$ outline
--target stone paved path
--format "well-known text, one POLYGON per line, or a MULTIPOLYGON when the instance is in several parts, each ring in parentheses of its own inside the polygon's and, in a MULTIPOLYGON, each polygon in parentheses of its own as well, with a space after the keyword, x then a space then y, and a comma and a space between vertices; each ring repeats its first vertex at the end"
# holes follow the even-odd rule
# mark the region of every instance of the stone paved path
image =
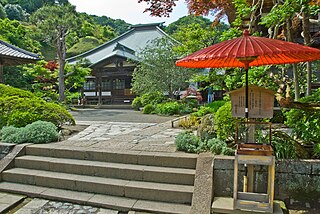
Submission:
POLYGON ((9 213, 22 214, 118 214, 118 211, 108 209, 98 208, 90 206, 84 206, 76 204, 69 203, 56 201, 51 201, 43 199, 34 198, 23 206, 17 211, 13 211, 9 213))
MULTIPOLYGON (((91 123, 88 128, 76 135, 64 141, 52 144, 58 147, 63 146, 68 146, 88 148, 100 148, 112 150, 150 151, 151 152, 175 152, 176 150, 174 143, 175 138, 183 129, 171 128, 170 121, 162 123, 141 123, 119 122, 106 122, 100 121, 98 122, 91 123)), ((87 122, 81 122, 81 124, 85 124, 87 122)))

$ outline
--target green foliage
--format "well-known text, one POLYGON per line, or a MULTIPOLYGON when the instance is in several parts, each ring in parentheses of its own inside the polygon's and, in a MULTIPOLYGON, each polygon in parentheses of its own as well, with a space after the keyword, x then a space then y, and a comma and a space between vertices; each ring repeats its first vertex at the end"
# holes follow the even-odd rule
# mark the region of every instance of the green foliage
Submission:
POLYGON ((206 105, 206 106, 210 107, 213 111, 213 112, 217 112, 219 108, 223 106, 226 102, 227 101, 221 100, 216 100, 218 101, 213 101, 213 102, 206 105))
POLYGON ((15 20, 12 21, 7 18, 3 19, 0 19, 0 39, 5 41, 11 44, 29 51, 37 53, 38 52, 40 47, 40 43, 36 40, 31 37, 33 37, 32 35, 33 33, 29 28, 22 25, 17 21, 15 20))
POLYGON ((37 121, 22 128, 18 128, 11 126, 3 127, 1 131, 0 130, 0 135, 3 142, 10 143, 20 144, 23 143, 48 143, 53 142, 58 140, 59 135, 57 131, 57 127, 52 123, 43 121, 37 121))
POLYGON ((214 115, 212 114, 207 114, 201 118, 201 121, 197 128, 197 135, 203 140, 207 140, 216 137, 216 134, 214 128, 214 115))
POLYGON ((26 20, 28 15, 26 11, 19 5, 15 4, 7 4, 4 8, 5 11, 8 18, 11 20, 25 21, 26 20))
POLYGON ((134 100, 133 100, 131 105, 133 109, 138 110, 142 107, 143 107, 142 102, 142 98, 140 97, 135 97, 134 100))
POLYGON ((34 13, 32 15, 30 18, 31 22, 37 26, 38 34, 39 38, 37 39, 47 41, 48 44, 57 45, 57 39, 65 36, 67 32, 73 29, 77 29, 80 24, 81 26, 80 18, 77 14, 74 6, 69 4, 61 5, 51 5, 53 6, 48 5, 41 8, 34 13))
POLYGON ((231 102, 226 102, 223 106, 219 108, 215 115, 214 122, 215 120, 215 128, 218 138, 225 141, 226 140, 233 140, 235 139, 236 127, 236 119, 232 117, 232 111, 231 102))
POLYGON ((198 153, 208 151, 210 151, 215 154, 228 155, 234 155, 234 151, 233 149, 228 147, 226 143, 219 139, 214 138, 207 141, 201 141, 201 139, 196 136, 192 133, 192 132, 188 131, 187 132, 183 132, 178 134, 175 140, 176 148, 180 151, 184 151, 194 153, 198 153))
POLYGON ((67 123, 72 124, 76 124, 71 114, 64 108, 57 104, 45 102, 43 99, 37 97, 31 93, 18 89, 0 84, 0 90, 4 92, 0 94, 0 127, 5 126, 12 125, 16 127, 22 127, 27 125, 38 120, 46 121, 54 123, 55 125, 59 127, 67 123))
POLYGON ((168 25, 165 29, 166 32, 171 35, 179 31, 179 28, 185 28, 193 24, 198 24, 203 28, 207 28, 211 26, 212 24, 210 20, 201 16, 189 15, 178 19, 178 20, 168 25))
POLYGON ((320 157, 320 143, 316 143, 318 144, 315 144, 313 152, 314 156, 318 157, 319 159, 320 157))
POLYGON ((175 144, 178 151, 184 151, 188 152, 197 153, 198 152, 198 148, 201 142, 201 140, 191 132, 183 132, 178 134, 175 140, 175 144))
POLYGON ((230 148, 225 142, 221 140, 216 138, 211 138, 213 139, 208 140, 205 145, 206 149, 207 150, 211 151, 213 154, 220 155, 224 155, 233 156, 235 152, 234 153, 234 149, 230 148))
POLYGON ((163 38, 161 39, 157 39, 151 42, 143 51, 138 54, 138 58, 142 59, 141 63, 137 67, 134 71, 133 76, 133 81, 132 88, 135 93, 141 94, 150 93, 156 91, 162 93, 167 93, 170 98, 174 98, 174 94, 182 88, 186 88, 186 82, 193 73, 190 69, 187 69, 175 66, 176 59, 181 57, 174 53, 172 49, 174 45, 168 38, 163 38))
MULTIPOLYGON (((293 129, 294 134, 299 138, 307 142, 308 143, 320 143, 320 110, 316 109, 317 110, 307 110, 295 109, 291 109, 289 112, 285 113, 287 120, 285 123, 288 126, 293 129)), ((319 103, 320 101, 320 89, 319 89, 311 95, 307 97, 301 98, 299 101, 303 103, 319 103)))
POLYGON ((155 110, 155 106, 152 104, 148 104, 146 105, 145 105, 142 112, 145 114, 150 114, 154 112, 155 110))
POLYGON ((205 24, 197 23, 191 23, 187 25, 180 25, 172 36, 178 41, 179 41, 183 44, 178 46, 174 48, 174 50, 181 54, 190 54, 203 48, 211 45, 218 42, 221 35, 223 31, 227 29, 229 27, 226 25, 221 23, 213 27, 210 25, 205 26, 205 24))
POLYGON ((100 25, 104 26, 108 26, 112 27, 115 31, 116 35, 119 35, 124 33, 128 30, 130 25, 124 21, 119 19, 114 19, 104 16, 98 17, 100 16, 93 15, 89 15, 93 18, 94 22, 100 25))
POLYGON ((91 36, 87 36, 85 37, 80 39, 79 42, 74 45, 69 49, 67 53, 69 58, 70 57, 75 56, 85 52, 94 48, 100 45, 101 44, 99 40, 96 38, 91 36))
POLYGON ((202 106, 201 106, 199 110, 191 114, 198 117, 201 117, 207 114, 214 113, 216 113, 220 107, 224 105, 227 102, 222 100, 220 101, 215 101, 209 104, 202 106))
POLYGON ((167 100, 166 97, 162 94, 164 93, 158 92, 149 92, 151 93, 146 93, 141 96, 141 102, 142 106, 144 106, 148 104, 152 104, 155 105, 163 102, 167 100))
POLYGON ((45 5, 53 5, 55 2, 55 0, 8 0, 8 3, 14 4, 18 4, 19 5, 30 14, 34 12, 38 9, 44 6, 45 5))
POLYGON ((0 19, 5 19, 7 16, 6 12, 5 12, 4 8, 0 2, 0 19))
MULTIPOLYGON (((43 98, 48 101, 56 101, 58 97, 57 93, 58 83, 58 65, 53 61, 48 62, 41 60, 35 64, 31 64, 23 66, 24 74, 27 78, 31 80, 32 84, 32 88, 33 92, 37 94, 37 96, 43 98), (50 69, 50 64, 53 64, 53 70, 50 69)), ((85 76, 88 76, 92 69, 84 67, 79 63, 75 65, 66 64, 65 68, 66 80, 65 78, 66 89, 65 93, 67 94, 70 93, 70 90, 77 90, 82 87, 85 81, 85 76)))
POLYGON ((303 146, 299 145, 301 144, 287 134, 283 132, 279 131, 273 131, 272 134, 272 143, 274 150, 275 155, 277 159, 290 159, 303 158, 305 159, 310 157, 310 156, 303 146))
POLYGON ((176 101, 173 102, 169 102, 157 104, 156 108, 156 112, 159 114, 166 115, 172 115, 179 114, 180 110, 184 107, 176 101))
POLYGON ((154 105, 154 106, 167 100, 167 98, 162 94, 164 93, 158 92, 150 92, 152 93, 147 93, 143 94, 140 98, 139 96, 134 99, 132 103, 132 107, 137 110, 139 110, 139 108, 143 107, 149 104, 154 105))

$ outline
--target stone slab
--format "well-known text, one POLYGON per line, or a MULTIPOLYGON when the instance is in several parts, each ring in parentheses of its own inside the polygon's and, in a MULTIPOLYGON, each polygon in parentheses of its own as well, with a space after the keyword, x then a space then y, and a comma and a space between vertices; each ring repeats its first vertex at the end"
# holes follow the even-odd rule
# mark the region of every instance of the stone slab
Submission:
POLYGON ((7 194, 1 195, 4 196, 0 198, 0 213, 5 213, 9 210, 14 207, 19 203, 27 197, 25 196, 19 195, 7 194))
POLYGON ((195 175, 194 190, 193 194, 191 212, 189 213, 193 213, 210 214, 211 212, 211 206, 213 190, 213 155, 210 153, 204 153, 200 154, 197 160, 196 173, 195 175))
MULTIPOLYGON (((212 205, 212 213, 215 214, 257 214, 261 214, 261 212, 246 211, 238 210, 233 210, 234 202, 233 198, 225 197, 215 197, 213 202, 212 205)), ((273 214, 283 214, 283 212, 280 206, 280 203, 274 203, 274 210, 273 214)))
POLYGON ((127 211, 131 210, 134 205, 137 201, 136 199, 132 199, 120 197, 111 196, 95 194, 92 198, 90 198, 88 202, 92 205, 106 208, 113 209, 126 212, 127 211))
POLYGON ((185 214, 190 212, 190 206, 181 204, 175 204, 160 202, 156 202, 141 200, 139 200, 134 204, 133 209, 138 211, 140 210, 144 210, 149 211, 153 213, 164 213, 181 214, 185 214))

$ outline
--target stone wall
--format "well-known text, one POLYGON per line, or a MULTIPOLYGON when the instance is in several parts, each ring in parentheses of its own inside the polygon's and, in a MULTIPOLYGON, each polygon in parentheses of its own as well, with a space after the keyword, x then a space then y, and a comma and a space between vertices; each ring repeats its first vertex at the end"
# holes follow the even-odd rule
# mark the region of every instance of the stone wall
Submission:
MULTIPOLYGON (((283 200, 288 198, 303 199, 320 200, 320 160, 276 160, 275 191, 275 198, 283 200)), ((214 161, 214 197, 233 197, 234 157, 226 156, 215 156, 214 161)), ((259 166, 255 168, 255 192, 266 192, 267 180, 267 168, 264 166, 259 166)), ((240 176, 238 189, 242 190, 242 177, 244 173, 244 167, 240 167, 240 176)))
POLYGON ((10 153, 13 148, 14 148, 15 144, 1 143, 0 141, 0 160, 4 158, 6 155, 10 153))

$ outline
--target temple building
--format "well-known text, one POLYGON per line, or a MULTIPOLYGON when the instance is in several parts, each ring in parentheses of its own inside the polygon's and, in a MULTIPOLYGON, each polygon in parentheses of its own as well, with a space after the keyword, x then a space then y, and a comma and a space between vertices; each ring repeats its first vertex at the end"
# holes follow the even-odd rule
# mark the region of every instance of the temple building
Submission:
POLYGON ((89 66, 92 70, 91 76, 87 76, 87 80, 84 85, 83 92, 88 104, 118 104, 131 103, 135 96, 130 90, 131 88, 132 75, 137 63, 140 61, 136 55, 139 51, 143 50, 152 40, 165 37, 170 37, 160 27, 161 23, 156 23, 152 24, 140 24, 131 26, 127 32, 96 48, 82 54, 67 59, 68 63, 74 64, 82 60, 89 61, 89 66))

